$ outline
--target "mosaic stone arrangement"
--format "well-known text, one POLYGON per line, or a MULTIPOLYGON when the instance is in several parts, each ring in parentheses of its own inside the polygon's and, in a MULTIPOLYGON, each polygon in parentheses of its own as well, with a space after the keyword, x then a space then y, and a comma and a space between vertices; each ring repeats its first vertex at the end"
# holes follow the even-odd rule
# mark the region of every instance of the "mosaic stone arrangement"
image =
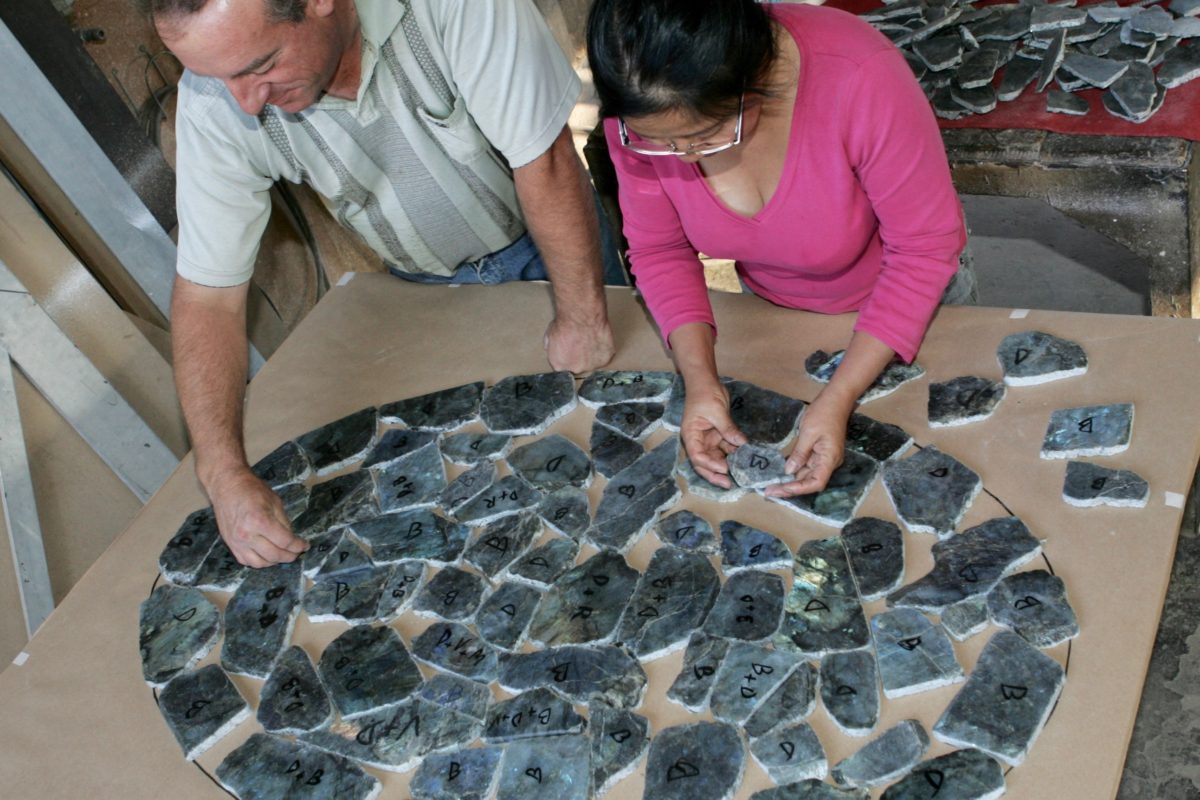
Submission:
MULTIPOLYGON (((282 497, 295 531, 312 545, 297 563, 252 571, 237 564, 219 537, 211 508, 191 513, 160 554, 161 581, 141 607, 142 672, 187 760, 195 759, 249 716, 251 708, 226 673, 262 680, 254 733, 216 768, 216 779, 238 797, 374 798, 383 786, 369 770, 410 771, 413 798, 584 798, 601 796, 644 763, 646 798, 725 799, 738 792, 749 754, 777 785, 754 799, 865 798, 890 782, 881 796, 987 798, 1004 793, 1003 768, 1022 763, 1066 681, 1063 666, 1043 652, 1080 632, 1062 581, 1047 570, 1017 570, 1041 554, 1041 542, 1017 517, 1001 517, 955 532, 982 485, 976 472, 933 447, 917 448, 901 429, 856 413, 850 424, 846 462, 820 494, 777 501, 836 534, 791 545, 776 533, 673 508, 686 491, 716 501, 736 499, 786 479, 782 456, 806 404, 745 382, 726 378, 734 420, 755 443, 730 457, 739 485, 723 490, 695 474, 677 442, 683 383, 669 372, 599 372, 580 384, 563 372, 470 384, 357 412, 283 444, 253 467, 282 497), (682 649, 682 667, 665 698, 705 717, 657 731, 638 710, 649 687, 643 663, 682 649), (878 730, 882 702, 949 684, 962 684, 930 732, 914 719, 878 730), (832 765, 808 719, 819 704, 842 733, 869 739, 850 757, 832 765), (590 452, 546 428, 579 401, 595 410, 590 452), (317 657, 290 643, 298 614, 344 629, 317 657), (935 533, 932 571, 904 586, 905 538, 935 533), (900 522, 855 514, 876 479, 881 480, 900 522), (988 628, 996 626, 969 676, 952 645, 988 628), (659 545, 641 573, 623 555, 652 531, 659 545), (423 632, 406 640, 391 624, 403 614, 430 619, 423 632), (960 749, 925 761, 931 736, 960 749), (585 491, 597 474, 607 479, 594 510, 585 491), (881 598, 890 609, 867 619, 863 604, 881 598), (223 614, 205 593, 231 593, 223 614), (195 668, 220 641, 218 661, 195 668)), ((1005 382, 974 378, 948 392, 930 385, 930 418, 983 419, 1004 396, 1004 386, 1080 373, 1081 349, 1047 334, 1028 331, 997 349, 1005 382)), ((1066 470, 1068 490, 1102 477, 1093 465, 1073 461, 1066 470)), ((880 381, 890 392, 923 372, 900 364, 880 381)), ((808 360, 826 381, 839 360, 821 352, 808 360)))

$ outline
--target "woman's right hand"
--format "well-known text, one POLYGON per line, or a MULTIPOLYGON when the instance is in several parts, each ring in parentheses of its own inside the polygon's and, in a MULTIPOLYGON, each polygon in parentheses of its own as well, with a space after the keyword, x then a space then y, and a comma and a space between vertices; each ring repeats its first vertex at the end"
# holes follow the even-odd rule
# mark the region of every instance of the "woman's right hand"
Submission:
POLYGON ((710 482, 723 488, 732 487, 726 456, 747 441, 746 436, 734 424, 729 412, 729 397, 725 388, 718 380, 712 385, 703 389, 688 387, 681 426, 681 438, 686 452, 697 473, 710 482))

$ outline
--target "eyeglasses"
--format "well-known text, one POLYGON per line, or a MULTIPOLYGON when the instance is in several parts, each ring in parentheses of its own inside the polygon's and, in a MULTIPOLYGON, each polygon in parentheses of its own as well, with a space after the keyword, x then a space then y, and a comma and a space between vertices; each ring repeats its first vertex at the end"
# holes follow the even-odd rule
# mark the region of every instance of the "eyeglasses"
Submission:
POLYGON ((636 153, 648 156, 707 156, 728 150, 740 144, 742 140, 742 133, 744 109, 744 93, 740 98, 733 139, 723 143, 692 143, 681 149, 673 141, 662 145, 640 141, 636 144, 631 143, 630 137, 623 118, 618 118, 618 126, 621 144, 636 153))

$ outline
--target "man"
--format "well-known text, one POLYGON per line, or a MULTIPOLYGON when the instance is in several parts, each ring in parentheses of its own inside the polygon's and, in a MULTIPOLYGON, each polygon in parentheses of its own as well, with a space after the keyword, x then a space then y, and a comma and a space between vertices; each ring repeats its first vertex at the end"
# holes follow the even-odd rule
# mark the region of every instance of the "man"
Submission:
POLYGON ((494 282, 550 277, 557 311, 543 342, 552 368, 584 372, 607 363, 614 351, 603 296, 596 217, 590 190, 565 125, 580 86, 530 0, 150 0, 152 18, 163 41, 187 68, 180 85, 176 125, 180 235, 172 318, 176 383, 195 449, 197 473, 213 504, 221 533, 237 560, 254 568, 292 560, 308 546, 292 533, 277 496, 249 471, 241 437, 246 352, 245 315, 248 282, 269 209, 268 190, 276 178, 311 184, 338 220, 364 237, 398 276, 425 282, 494 282))

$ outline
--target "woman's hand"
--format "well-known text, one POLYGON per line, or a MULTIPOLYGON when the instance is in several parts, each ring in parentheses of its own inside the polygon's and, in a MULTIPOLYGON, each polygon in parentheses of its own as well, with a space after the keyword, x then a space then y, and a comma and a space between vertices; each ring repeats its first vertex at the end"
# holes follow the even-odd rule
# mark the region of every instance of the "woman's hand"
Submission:
POLYGON ((817 492, 825 488, 834 470, 842 463, 848 419, 854 405, 853 400, 849 403, 833 394, 822 392, 807 408, 801 420, 797 441, 786 464, 786 470, 796 478, 788 483, 769 487, 763 491, 767 496, 784 497, 817 492))
POLYGON ((732 488, 726 456, 747 441, 745 436, 736 426, 730 417, 728 393, 719 380, 704 389, 688 389, 681 425, 681 438, 686 452, 697 473, 706 480, 723 488, 732 488))

